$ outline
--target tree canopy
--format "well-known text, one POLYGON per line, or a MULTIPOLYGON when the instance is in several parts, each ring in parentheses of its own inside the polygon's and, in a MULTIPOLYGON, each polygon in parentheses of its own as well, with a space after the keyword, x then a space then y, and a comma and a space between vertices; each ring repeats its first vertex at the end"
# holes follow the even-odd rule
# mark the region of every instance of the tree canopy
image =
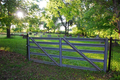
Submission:
POLYGON ((28 23, 29 25, 29 30, 33 29, 38 28, 41 23, 44 23, 44 26, 54 30, 55 33, 55 31, 60 25, 61 23, 65 28, 65 33, 68 33, 69 31, 69 26, 76 25, 77 29, 75 29, 81 31, 82 34, 92 30, 103 31, 109 30, 112 32, 113 30, 120 34, 120 1, 118 0, 49 0, 49 2, 47 4, 46 8, 40 9, 39 6, 39 0, 31 0, 33 1, 27 0, 0 0, 0 28, 8 29, 7 30, 7 37, 10 37, 10 27, 12 24, 22 26, 18 24, 28 23), (16 13, 17 11, 22 11, 24 14, 24 19, 16 17, 16 13))
MULTIPOLYGON (((48 4, 47 5, 47 10, 48 10, 50 14, 54 15, 55 17, 59 17, 64 16, 67 23, 70 20, 72 20, 75 25, 77 25, 78 29, 81 29, 81 27, 86 28, 86 30, 92 29, 95 30, 105 30, 109 29, 117 31, 119 34, 120 32, 120 7, 119 9, 120 5, 120 1, 118 0, 50 0, 48 4)), ((61 21, 63 25, 63 26, 67 26, 62 22, 63 21, 61 18, 61 21)))
MULTIPOLYGON (((17 24, 22 24, 26 22, 28 23, 28 22, 33 25, 35 24, 39 24, 40 22, 40 17, 36 16, 36 12, 40 10, 38 5, 33 2, 31 2, 28 0, 1 0, 0 3, 0 28, 6 28, 7 30, 7 37, 10 38, 10 29, 11 25, 15 24, 19 25, 17 24), (18 10, 19 11, 23 12, 24 16, 24 19, 18 19, 17 14, 18 10)), ((35 1, 37 0, 33 0, 35 1)))

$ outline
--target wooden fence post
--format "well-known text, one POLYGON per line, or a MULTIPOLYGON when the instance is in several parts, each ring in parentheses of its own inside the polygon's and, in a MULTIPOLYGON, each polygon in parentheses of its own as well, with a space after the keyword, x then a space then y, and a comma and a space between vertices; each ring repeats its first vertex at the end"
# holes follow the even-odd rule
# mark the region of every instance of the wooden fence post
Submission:
POLYGON ((109 58, 108 67, 108 71, 107 72, 111 71, 110 70, 111 62, 111 55, 112 43, 112 37, 110 37, 110 41, 109 50, 109 58))
POLYGON ((27 59, 30 60, 30 56, 29 45, 29 36, 27 32, 27 46, 26 44, 27 48, 27 59))
POLYGON ((59 57, 60 63, 60 67, 62 67, 62 38, 59 38, 59 57))
POLYGON ((104 60, 104 68, 103 69, 105 73, 107 70, 107 59, 108 47, 108 39, 106 37, 105 42, 105 47, 104 60))

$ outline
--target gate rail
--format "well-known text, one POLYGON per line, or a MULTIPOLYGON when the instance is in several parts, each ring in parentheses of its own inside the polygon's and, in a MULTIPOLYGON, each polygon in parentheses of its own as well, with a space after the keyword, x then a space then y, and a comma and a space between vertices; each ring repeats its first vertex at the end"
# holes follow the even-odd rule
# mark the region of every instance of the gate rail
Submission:
POLYGON ((62 67, 68 67, 80 69, 89 70, 98 71, 102 71, 106 72, 107 70, 107 59, 108 45, 108 41, 107 37, 106 39, 99 39, 83 38, 51 38, 35 37, 28 37, 27 40, 27 52, 28 50, 27 54, 28 60, 31 60, 35 62, 43 63, 47 64, 56 65, 62 67), (71 59, 78 60, 87 61, 95 67, 95 68, 82 67, 78 66, 67 65, 62 63, 62 59, 71 59), (81 50, 76 48, 75 46, 84 46, 99 47, 103 47, 104 49, 103 51, 95 50, 81 50), (86 53, 102 54, 104 54, 104 59, 94 59, 86 57, 83 53, 83 52, 86 53), (54 62, 50 62, 34 59, 30 58, 30 55, 38 55, 43 56, 47 56, 54 62), (79 57, 64 56, 62 55, 62 51, 78 52, 83 58, 79 57), (77 43, 71 43, 68 41, 90 41, 103 42, 106 44, 93 44, 77 43), (59 48, 43 47, 42 47, 38 44, 44 44, 59 45, 59 48), (48 54, 45 50, 55 50, 59 51, 59 55, 48 54), (40 53, 38 53, 30 52, 30 48, 39 49, 40 49, 46 54, 40 53), (103 69, 101 69, 95 64, 92 62, 102 62, 104 64, 103 69), (41 39, 48 40, 57 40, 60 42, 51 42, 35 41, 36 40, 43 40, 41 39), (68 49, 62 48, 62 45, 68 45, 72 47, 74 49, 68 49), (53 58, 53 57, 58 58, 59 58, 59 63, 56 62, 53 58), (30 46, 31 43, 34 43, 38 46, 30 46), (67 42, 65 43, 61 42, 63 41, 67 42))

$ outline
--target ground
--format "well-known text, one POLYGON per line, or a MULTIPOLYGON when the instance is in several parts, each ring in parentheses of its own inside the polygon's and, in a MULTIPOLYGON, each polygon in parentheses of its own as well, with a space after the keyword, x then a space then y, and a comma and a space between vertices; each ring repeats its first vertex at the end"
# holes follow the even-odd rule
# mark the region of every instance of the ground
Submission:
POLYGON ((22 55, 17 53, 9 52, 2 50, 0 50, 0 73, 1 71, 0 76, 0 80, 16 80, 14 79, 21 80, 25 79, 40 80, 87 80, 85 79, 90 80, 96 80, 94 79, 101 80, 116 79, 118 78, 114 78, 115 76, 119 77, 118 73, 113 71, 111 72, 106 73, 102 72, 90 71, 74 69, 68 68, 60 67, 49 65, 42 64, 33 62, 27 60, 25 56, 22 55))
POLYGON ((14 36, 14 37, 9 39, 4 37, 0 38, 0 80, 120 80, 120 47, 118 46, 114 47, 112 51, 112 64, 111 68, 113 70, 106 73, 104 72, 93 71, 85 70, 75 69, 63 67, 61 67, 49 65, 37 63, 30 61, 29 62, 26 58, 27 49, 26 51, 26 39, 24 39, 20 36, 14 36))

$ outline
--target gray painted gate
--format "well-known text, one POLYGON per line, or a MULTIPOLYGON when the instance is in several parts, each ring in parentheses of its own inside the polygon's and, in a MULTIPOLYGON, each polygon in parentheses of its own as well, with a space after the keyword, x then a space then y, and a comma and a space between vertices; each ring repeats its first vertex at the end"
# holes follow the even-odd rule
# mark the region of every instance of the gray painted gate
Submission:
POLYGON ((102 70, 106 72, 107 66, 107 56, 108 48, 107 50, 108 45, 108 41, 107 37, 106 39, 99 39, 83 38, 44 38, 40 37, 42 38, 36 37, 28 37, 27 41, 28 43, 28 59, 33 61, 36 62, 55 65, 62 67, 68 67, 80 69, 90 70, 97 71, 102 71, 102 70), (69 59, 80 60, 89 62, 94 68, 83 67, 77 66, 68 65, 62 64, 62 59, 69 59), (100 59, 93 59, 89 58, 83 54, 83 52, 100 54, 104 54, 104 60, 100 59), (84 46, 99 47, 104 47, 104 51, 90 50, 80 50, 75 47, 76 46, 84 46), (53 62, 48 62, 35 59, 30 58, 30 55, 35 55, 46 56, 50 58, 53 62), (75 57, 65 56, 62 55, 62 51, 71 51, 76 52, 84 58, 79 57, 75 57), (103 42, 106 44, 88 44, 74 43, 70 43, 69 40, 74 41, 94 41, 103 42), (44 44, 59 45, 59 48, 42 47, 41 47, 39 44, 44 44), (45 50, 48 50, 46 49, 51 50, 55 50, 59 51, 59 55, 48 54, 45 50), (45 54, 40 53, 36 53, 30 52, 30 48, 33 48, 42 50, 44 53, 45 54), (101 69, 94 63, 92 62, 102 62, 104 64, 103 69, 101 69), (60 42, 46 42, 34 41, 37 40, 42 40, 40 39, 49 40, 57 40, 60 42), (66 49, 62 48, 62 45, 69 45, 69 46, 73 48, 71 49, 66 49), (59 58, 59 63, 57 62, 53 59, 54 57, 57 58, 59 58), (30 46, 31 43, 33 43, 37 45, 38 46, 30 46), (61 42, 63 41, 66 43, 61 42))

